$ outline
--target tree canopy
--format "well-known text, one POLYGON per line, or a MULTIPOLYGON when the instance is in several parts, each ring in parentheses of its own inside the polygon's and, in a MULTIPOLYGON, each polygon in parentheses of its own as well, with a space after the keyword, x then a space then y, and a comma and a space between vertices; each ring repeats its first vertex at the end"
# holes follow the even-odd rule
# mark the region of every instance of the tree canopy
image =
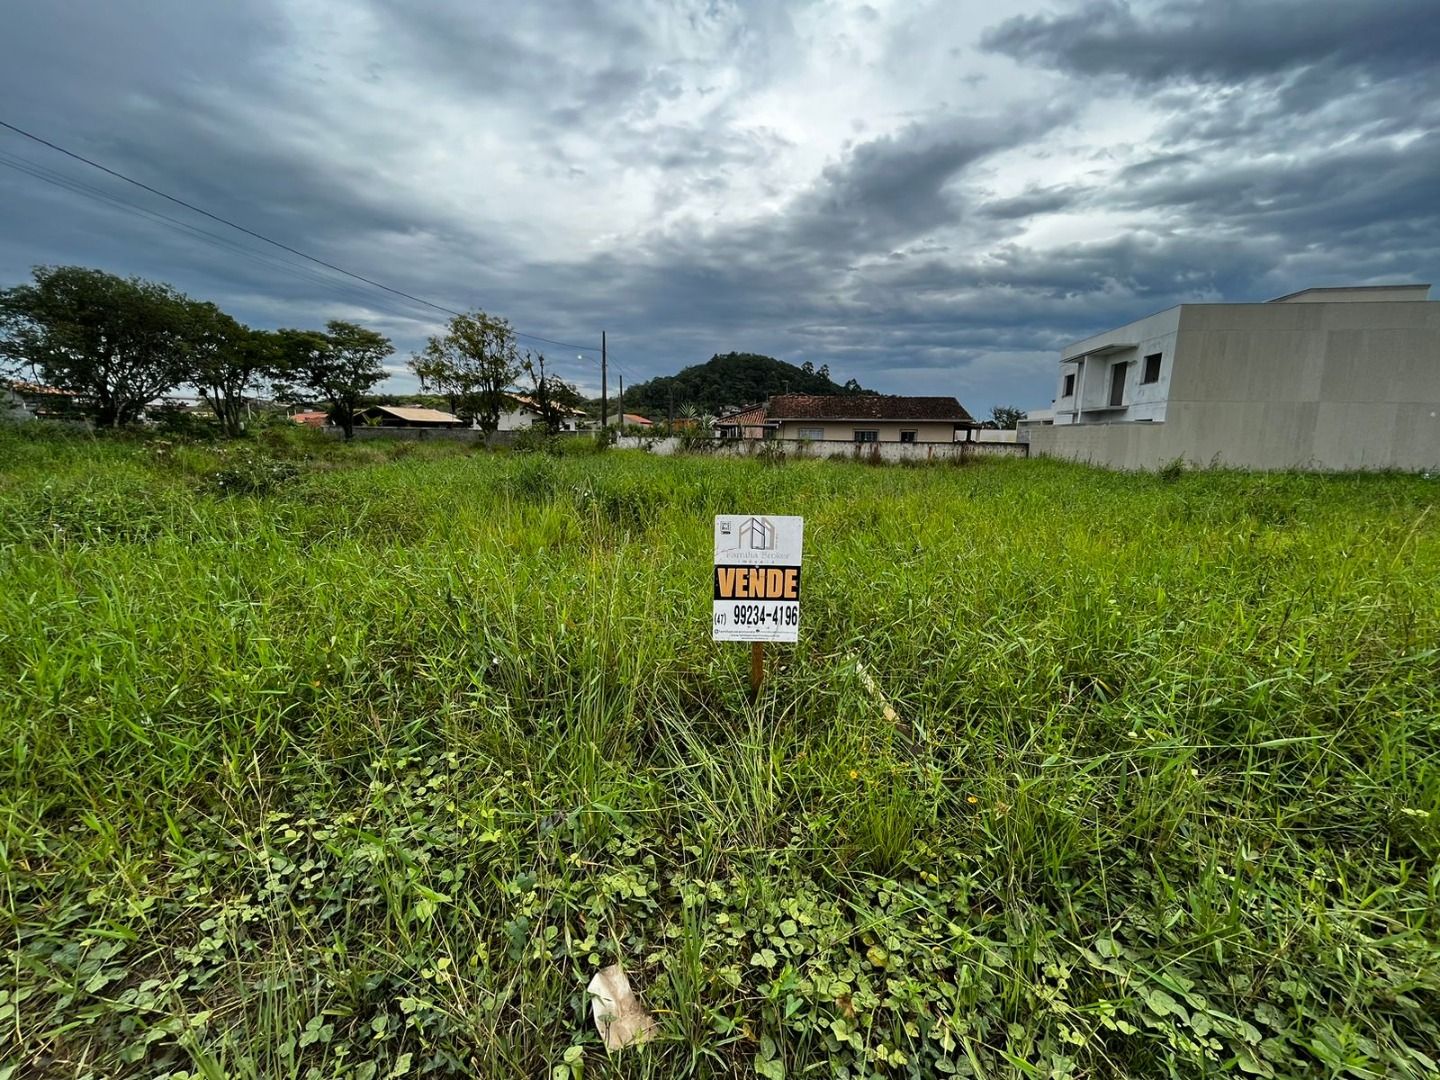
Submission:
POLYGON ((96 423, 117 428, 138 418, 146 403, 188 380, 193 327, 189 315, 190 300, 167 285, 114 275, 100 270, 72 266, 34 268, 33 282, 0 292, 0 350, 13 370, 28 370, 34 378, 87 401, 96 423))
POLYGON ((497 429, 500 415, 506 405, 506 391, 521 372, 521 361, 513 329, 506 320, 478 311, 454 316, 450 321, 445 334, 430 337, 425 347, 413 356, 408 366, 420 379, 422 391, 432 389, 447 396, 452 401, 452 410, 465 419, 473 419, 487 435, 497 429))
POLYGON ((345 321, 331 320, 326 331, 282 330, 277 332, 277 396, 290 396, 297 390, 327 401, 331 407, 331 418, 341 426, 347 439, 353 436, 354 415, 368 391, 388 376, 382 361, 394 351, 390 340, 378 332, 345 321))
POLYGON ((236 436, 243 432, 247 395, 254 392, 263 378, 273 375, 280 355, 275 333, 245 327, 211 303, 191 302, 189 306, 190 331, 190 353, 187 366, 187 378, 210 407, 227 435, 236 436))
POLYGON ((553 434, 559 431, 567 410, 578 409, 584 403, 573 385, 545 370, 545 359, 543 354, 533 356, 527 352, 520 366, 530 378, 532 391, 531 396, 540 415, 541 421, 547 432, 553 434))
POLYGON ((281 399, 316 398, 329 401, 336 421, 351 435, 354 412, 365 394, 388 376, 382 361, 394 351, 389 340, 379 333, 349 322, 331 321, 324 332, 305 330, 260 331, 246 327, 212 303, 193 300, 167 285, 76 266, 35 267, 32 281, 0 292, 0 374, 21 374, 66 393, 98 424, 116 428, 141 419, 145 405, 185 384, 193 386, 210 407, 226 435, 240 435, 248 399, 268 379, 281 399))
POLYGON ((1025 418, 1025 410, 1012 406, 995 405, 991 411, 991 420, 985 425, 1001 429, 1016 429, 1020 420, 1025 418))
POLYGON ((704 413, 717 413, 725 408, 758 402, 781 393, 836 394, 871 394, 852 379, 843 386, 830 379, 828 366, 823 365, 817 370, 809 363, 799 366, 762 355, 733 352, 714 356, 707 362, 685 368, 675 375, 660 377, 625 388, 625 409, 657 420, 667 415, 672 395, 676 412, 689 404, 704 413))

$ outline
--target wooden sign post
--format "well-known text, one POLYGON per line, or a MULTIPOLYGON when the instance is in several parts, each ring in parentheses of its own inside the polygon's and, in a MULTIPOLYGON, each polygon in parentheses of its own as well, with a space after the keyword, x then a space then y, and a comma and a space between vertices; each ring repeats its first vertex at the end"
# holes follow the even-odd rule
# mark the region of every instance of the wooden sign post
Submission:
POLYGON ((771 517, 724 514, 715 518, 712 638, 718 641, 747 641, 751 643, 750 689, 752 698, 757 697, 764 675, 764 642, 795 642, 798 638, 803 540, 803 519, 799 517, 771 517))

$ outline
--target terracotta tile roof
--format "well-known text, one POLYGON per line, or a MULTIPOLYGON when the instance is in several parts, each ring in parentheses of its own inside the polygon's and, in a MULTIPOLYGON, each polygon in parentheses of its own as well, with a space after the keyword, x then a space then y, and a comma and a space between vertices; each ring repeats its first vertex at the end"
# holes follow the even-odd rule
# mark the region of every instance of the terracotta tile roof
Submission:
POLYGON ((74 396, 70 392, 40 384, 23 380, 15 379, 8 382, 9 389, 17 393, 34 395, 67 396, 74 396))
POLYGON ((766 406, 764 403, 745 407, 729 413, 724 414, 717 418, 716 423, 722 425, 752 425, 764 423, 767 415, 766 406))
POLYGON ((815 395, 788 394, 772 397, 768 404, 768 417, 773 420, 862 420, 935 421, 974 424, 974 419, 954 397, 937 396, 859 395, 815 395))

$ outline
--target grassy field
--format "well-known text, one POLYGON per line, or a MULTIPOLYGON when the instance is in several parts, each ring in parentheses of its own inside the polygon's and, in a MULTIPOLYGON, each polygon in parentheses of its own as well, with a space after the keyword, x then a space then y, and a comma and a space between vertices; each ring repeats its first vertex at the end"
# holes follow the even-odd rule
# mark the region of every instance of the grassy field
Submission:
POLYGON ((1417 477, 1123 476, 1038 460, 908 469, 827 462, 660 460, 636 452, 554 458, 403 445, 339 447, 288 433, 229 446, 0 435, 0 811, 6 940, 0 990, 0 1077, 784 1076, 1436 1076, 1440 1019, 1440 480, 1417 477), (806 516, 806 594, 800 645, 781 647, 760 701, 746 701, 747 647, 709 641, 711 516, 752 511, 806 516), (607 1059, 590 1021, 585 985, 596 967, 621 959, 662 1032, 652 1045, 607 1059))

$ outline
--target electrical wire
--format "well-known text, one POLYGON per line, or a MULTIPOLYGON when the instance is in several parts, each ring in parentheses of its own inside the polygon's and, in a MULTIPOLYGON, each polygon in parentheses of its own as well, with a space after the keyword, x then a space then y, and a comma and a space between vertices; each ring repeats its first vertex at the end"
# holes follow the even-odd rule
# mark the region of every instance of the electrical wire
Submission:
MULTIPOLYGON (((143 182, 6 121, 0 118, 0 126, 12 132, 132 185, 284 251, 363 283, 418 304, 455 316, 463 315, 460 311, 395 288, 312 255, 143 182)), ((596 347, 579 345, 536 335, 514 331, 516 337, 586 352, 598 352, 596 347)))
MULTIPOLYGON (((357 302, 401 318, 414 318, 413 314, 387 304, 377 304, 377 298, 361 291, 358 286, 331 278, 281 257, 258 252, 187 222, 140 205, 52 170, 35 162, 0 151, 0 164, 69 192, 126 213, 184 233, 222 250, 246 257, 265 267, 286 271, 305 281, 352 295, 357 302)), ((575 361, 564 359, 548 361, 556 366, 576 369, 575 361)), ((581 356, 576 358, 591 361, 598 367, 601 359, 593 356, 581 356)))
MULTIPOLYGON (((180 219, 163 214, 50 170, 33 162, 0 152, 0 164, 62 189, 122 211, 186 233, 215 247, 249 258, 266 267, 288 271, 298 278, 332 289, 343 290, 368 306, 375 307, 375 297, 360 291, 358 286, 328 278, 303 266, 278 257, 258 252, 180 219)), ((414 316, 396 308, 384 307, 388 313, 407 318, 414 316)))

